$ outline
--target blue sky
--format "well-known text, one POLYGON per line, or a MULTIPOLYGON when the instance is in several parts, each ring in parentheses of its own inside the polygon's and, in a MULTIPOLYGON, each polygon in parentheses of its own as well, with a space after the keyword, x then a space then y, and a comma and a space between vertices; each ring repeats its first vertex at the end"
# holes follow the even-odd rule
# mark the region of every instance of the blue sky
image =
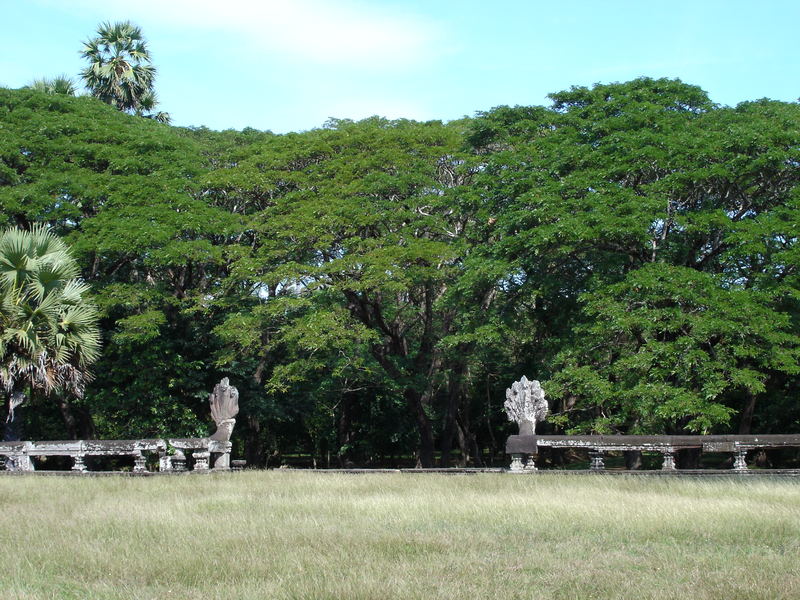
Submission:
POLYGON ((793 102, 800 96, 799 49, 800 2, 793 0, 706 0, 659 2, 624 0, 480 0, 139 0, 125 3, 112 0, 0 0, 0 85, 19 88, 38 76, 76 75, 82 66, 79 50, 101 21, 132 20, 144 30, 158 73, 156 84, 162 110, 170 112, 176 125, 203 125, 216 129, 252 127, 280 132, 305 130, 322 125, 329 117, 360 119, 375 114, 395 118, 451 120, 502 104, 547 104, 547 94, 577 85, 629 80, 638 76, 676 77, 704 88, 715 102, 728 105, 764 97, 793 102))

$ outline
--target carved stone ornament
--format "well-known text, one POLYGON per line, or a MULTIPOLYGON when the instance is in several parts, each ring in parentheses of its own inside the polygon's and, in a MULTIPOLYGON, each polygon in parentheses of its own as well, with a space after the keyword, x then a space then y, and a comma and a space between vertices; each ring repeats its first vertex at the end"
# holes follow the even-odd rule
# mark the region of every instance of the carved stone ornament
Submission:
POLYGON ((518 423, 520 435, 534 435, 537 423, 544 420, 548 413, 548 407, 544 392, 538 380, 529 381, 524 375, 519 381, 512 384, 511 388, 506 390, 506 399, 504 407, 509 420, 518 423))
POLYGON ((215 385, 213 392, 209 397, 210 407, 212 416, 217 426, 217 430, 209 439, 219 441, 229 441, 235 424, 235 416, 239 413, 238 399, 239 395, 236 387, 229 385, 229 378, 223 378, 219 384, 215 385))

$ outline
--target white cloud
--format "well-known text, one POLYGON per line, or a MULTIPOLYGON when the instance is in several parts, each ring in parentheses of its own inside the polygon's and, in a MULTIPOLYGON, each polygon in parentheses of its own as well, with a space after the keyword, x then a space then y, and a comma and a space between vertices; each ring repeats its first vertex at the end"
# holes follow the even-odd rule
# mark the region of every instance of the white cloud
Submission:
POLYGON ((280 54, 284 57, 324 65, 349 66, 363 68, 410 67, 441 54, 444 44, 442 28, 419 15, 360 0, 182 0, 139 0, 135 3, 106 0, 74 0, 68 3, 49 1, 50 5, 69 10, 90 11, 98 15, 98 20, 105 20, 109 14, 123 15, 138 23, 158 23, 184 30, 193 29, 221 32, 236 36, 247 46, 259 51, 280 54))

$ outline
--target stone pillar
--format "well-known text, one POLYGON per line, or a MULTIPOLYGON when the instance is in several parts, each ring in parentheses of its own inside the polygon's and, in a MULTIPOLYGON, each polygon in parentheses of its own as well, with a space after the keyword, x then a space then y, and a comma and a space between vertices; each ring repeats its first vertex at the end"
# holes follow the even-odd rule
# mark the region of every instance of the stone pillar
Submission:
POLYGON ((528 458, 524 465, 524 471, 529 472, 537 471, 538 470, 535 463, 535 455, 531 454, 528 458))
POLYGON ((159 466, 158 468, 159 472, 164 472, 172 470, 172 466, 171 461, 169 456, 165 455, 159 457, 159 466))
POLYGON ((524 466, 523 461, 525 454, 515 453, 511 455, 512 457, 510 468, 510 473, 522 473, 524 470, 524 466))
MULTIPOLYGON (((28 451, 24 450, 22 452, 13 456, 6 456, 5 469, 9 471, 20 471, 27 472, 34 471, 35 469, 33 462, 30 456, 26 452, 28 451)), ((26 442, 26 446, 30 444, 30 442, 26 442)))
POLYGON ((168 470, 181 471, 186 471, 186 457, 183 451, 176 449, 174 455, 167 457, 166 461, 169 465, 168 470))
POLYGON ((133 471, 137 473, 146 472, 148 471, 146 464, 146 458, 142 451, 137 451, 134 455, 134 467, 133 471))
POLYGON ((84 455, 81 453, 73 455, 73 462, 72 471, 83 472, 87 471, 84 461, 84 455))
POLYGON ((199 471, 209 471, 209 464, 210 452, 205 450, 197 450, 193 452, 194 464, 194 470, 199 471))
POLYGON ((737 448, 736 455, 734 462, 733 469, 736 471, 747 471, 748 469, 746 461, 746 456, 747 450, 742 448, 737 448))
POLYGON ((665 471, 675 471, 676 467, 674 455, 675 453, 674 448, 663 449, 662 452, 663 457, 662 470, 665 471))
POLYGON ((590 471, 601 471, 605 469, 604 462, 604 452, 600 451, 589 451, 590 461, 590 471))

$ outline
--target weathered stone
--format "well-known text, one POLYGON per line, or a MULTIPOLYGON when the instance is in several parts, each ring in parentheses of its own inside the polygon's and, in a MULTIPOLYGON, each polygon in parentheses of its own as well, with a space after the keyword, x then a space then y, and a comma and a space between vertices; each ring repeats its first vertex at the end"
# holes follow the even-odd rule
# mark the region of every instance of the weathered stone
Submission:
MULTIPOLYGON (((735 453, 734 471, 747 471, 746 454, 748 450, 767 448, 800 447, 800 434, 771 434, 767 435, 594 435, 559 436, 510 435, 506 444, 506 453, 513 457, 537 454, 539 447, 563 448, 584 448, 595 454, 611 451, 645 451, 662 453, 664 458, 662 470, 669 471, 676 470, 675 453, 679 450, 688 449, 735 453)), ((599 465, 598 460, 602 462, 601 456, 592 455, 592 469, 599 465)))
POLYGON ((512 458, 510 468, 510 473, 521 473, 524 471, 524 467, 523 460, 524 454, 518 453, 512 453, 511 456, 512 458))
POLYGON ((84 461, 84 454, 74 454, 73 457, 73 463, 72 470, 74 471, 83 472, 87 471, 84 461))
POLYGON ((5 459, 5 469, 9 471, 34 471, 34 466, 32 460, 28 454, 28 450, 31 443, 26 441, 6 441, 0 443, 0 453, 5 459))
POLYGON ((176 471, 185 471, 187 462, 185 454, 180 450, 176 448, 174 455, 171 456, 169 462, 169 469, 176 471))
POLYGON ((604 453, 601 451, 594 451, 589 453, 590 459, 590 470, 595 471, 601 471, 605 469, 604 460, 604 453))
POLYGON ((662 450, 663 457, 662 470, 667 471, 672 471, 676 470, 675 457, 675 450, 672 448, 666 448, 662 450))
POLYGON ((538 470, 535 463, 535 455, 529 455, 524 465, 524 471, 529 472, 536 471, 538 470))
POLYGON ((735 471, 747 471, 748 469, 746 461, 746 450, 742 448, 738 448, 736 454, 733 467, 735 471))
POLYGON ((714 452, 727 453, 736 451, 736 446, 735 442, 729 441, 707 441, 702 444, 702 448, 703 452, 714 452))
POLYGON ((215 385, 213 392, 210 394, 209 399, 212 417, 217 426, 217 429, 214 434, 210 436, 212 440, 223 441, 229 441, 235 424, 235 416, 239 413, 238 399, 239 395, 237 389, 229 384, 229 378, 223 378, 219 384, 215 385))
POLYGON ((210 453, 207 451, 196 451, 193 453, 194 463, 194 470, 199 471, 209 471, 209 463, 210 453))
POLYGON ((543 390, 538 380, 529 381, 524 375, 518 382, 514 382, 511 387, 506 390, 506 399, 504 407, 509 420, 518 423, 520 435, 534 435, 537 422, 543 421, 548 413, 548 407, 543 390))
POLYGON ((146 458, 142 451, 136 451, 134 454, 134 472, 147 472, 146 458))

